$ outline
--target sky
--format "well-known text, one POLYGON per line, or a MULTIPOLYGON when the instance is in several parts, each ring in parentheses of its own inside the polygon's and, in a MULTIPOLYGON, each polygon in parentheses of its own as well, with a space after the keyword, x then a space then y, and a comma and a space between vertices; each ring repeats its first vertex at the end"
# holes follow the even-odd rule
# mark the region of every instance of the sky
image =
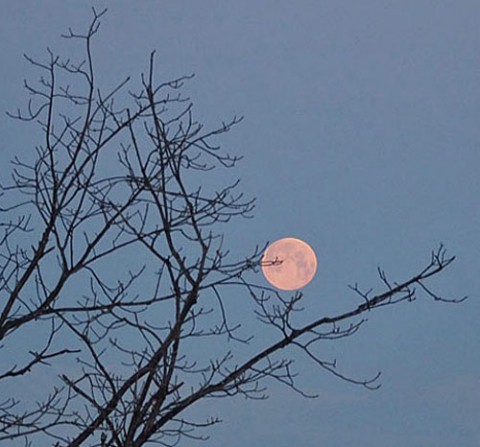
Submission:
MULTIPOLYGON (((201 409, 219 416, 225 422, 209 431, 208 445, 299 447, 328 446, 403 447, 480 446, 480 361, 478 317, 480 313, 479 237, 480 95, 480 3, 475 0, 332 0, 163 1, 67 2, 57 0, 0 2, 1 80, 0 161, 5 178, 13 156, 33 154, 35 135, 3 114, 26 103, 21 80, 36 76, 21 55, 41 56, 48 45, 54 52, 67 53, 71 50, 59 36, 70 27, 82 31, 91 21, 91 6, 108 8, 94 46, 101 84, 110 85, 129 75, 137 78, 147 68, 150 51, 157 50, 157 75, 164 80, 191 73, 196 74, 184 90, 192 98, 196 117, 211 127, 239 114, 245 120, 223 139, 221 144, 244 158, 235 172, 246 194, 257 197, 255 219, 230 224, 225 230, 230 249, 241 257, 247 248, 286 236, 302 238, 316 250, 319 268, 313 281, 303 289, 309 313, 321 316, 334 314, 359 302, 347 286, 353 283, 383 291, 376 269, 381 266, 394 281, 404 280, 421 269, 441 242, 457 261, 430 284, 447 297, 470 297, 459 305, 436 303, 420 292, 417 301, 379 309, 368 316, 368 321, 354 337, 329 344, 324 350, 345 373, 361 378, 382 372, 380 390, 370 391, 332 377, 292 350, 302 389, 319 394, 317 399, 306 399, 277 384, 271 384, 269 400, 256 402, 240 399, 207 401, 201 409)), ((185 441, 182 446, 192 447, 203 443, 185 441)))

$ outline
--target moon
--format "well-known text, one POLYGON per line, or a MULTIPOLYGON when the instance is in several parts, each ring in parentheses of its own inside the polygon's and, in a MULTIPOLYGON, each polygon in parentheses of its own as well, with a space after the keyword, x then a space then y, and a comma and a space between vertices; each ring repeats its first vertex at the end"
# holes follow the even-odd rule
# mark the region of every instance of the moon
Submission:
POLYGON ((263 273, 269 283, 275 287, 282 290, 297 290, 307 285, 315 275, 317 267, 317 260, 314 250, 305 242, 299 239, 288 237, 276 241, 268 246, 263 256, 261 265, 263 273))

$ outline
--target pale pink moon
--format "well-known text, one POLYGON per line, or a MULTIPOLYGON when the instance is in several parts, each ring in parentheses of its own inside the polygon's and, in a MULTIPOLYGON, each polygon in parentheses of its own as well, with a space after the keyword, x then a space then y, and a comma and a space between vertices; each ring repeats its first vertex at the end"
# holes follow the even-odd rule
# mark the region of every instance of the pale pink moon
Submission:
POLYGON ((284 238, 274 242, 267 247, 262 259, 262 271, 269 283, 275 287, 282 290, 297 290, 307 285, 315 275, 317 266, 317 261, 315 253, 309 245, 300 239, 292 238, 284 238))

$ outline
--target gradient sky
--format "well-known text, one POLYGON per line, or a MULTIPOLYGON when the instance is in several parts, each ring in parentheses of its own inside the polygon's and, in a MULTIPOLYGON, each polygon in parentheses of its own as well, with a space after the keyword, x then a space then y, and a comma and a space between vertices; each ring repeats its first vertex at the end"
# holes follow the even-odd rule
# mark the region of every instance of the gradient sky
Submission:
MULTIPOLYGON (((225 420, 222 425, 212 429, 209 443, 182 442, 182 447, 199 445, 301 447, 325 446, 406 447, 478 447, 480 440, 479 260, 480 210, 480 2, 476 0, 249 0, 235 1, 215 0, 76 2, 53 0, 0 1, 1 78, 0 119, 2 177, 9 174, 8 162, 13 156, 33 154, 35 134, 2 114, 26 103, 21 79, 37 76, 22 58, 23 53, 41 57, 46 46, 61 54, 71 50, 59 36, 70 27, 82 31, 91 19, 90 5, 109 8, 93 48, 101 82, 108 86, 130 75, 136 80, 147 67, 150 50, 157 49, 157 77, 162 80, 190 73, 197 74, 184 90, 193 98, 197 119, 212 126, 235 115, 245 115, 244 122, 221 140, 225 147, 245 157, 234 175, 241 178, 245 193, 258 197, 255 219, 228 226, 226 237, 232 251, 242 258, 250 247, 285 236, 304 238, 316 251, 319 264, 316 278, 304 290, 309 313, 332 315, 359 302, 346 285, 356 283, 382 291, 376 268, 380 265, 394 281, 402 281, 422 268, 441 241, 458 260, 431 284, 447 297, 471 297, 461 305, 435 303, 420 293, 416 302, 375 310, 356 337, 331 343, 324 350, 344 372, 363 379, 382 371, 381 388, 373 392, 332 377, 293 351, 301 387, 321 396, 311 401, 273 383, 268 401, 211 400, 200 409, 225 420)), ((254 334, 260 344, 263 334, 254 334)))

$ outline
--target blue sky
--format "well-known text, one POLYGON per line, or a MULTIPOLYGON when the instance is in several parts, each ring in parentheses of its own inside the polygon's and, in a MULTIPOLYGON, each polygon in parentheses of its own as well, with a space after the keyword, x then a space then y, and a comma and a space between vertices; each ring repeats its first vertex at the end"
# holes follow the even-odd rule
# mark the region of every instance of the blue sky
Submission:
MULTIPOLYGON (((71 50, 59 36, 69 27, 81 30, 91 21, 90 5, 109 8, 94 47, 100 82, 109 85, 131 75, 134 80, 147 68, 150 50, 157 49, 157 76, 163 80, 195 72, 185 91, 194 100, 196 117, 211 127, 235 115, 245 115, 245 121, 220 142, 244 158, 235 175, 241 178, 244 191, 258 198, 254 220, 234 223, 226 229, 226 239, 238 257, 246 256, 250 247, 285 236, 300 237, 316 250, 319 265, 315 279, 304 290, 308 312, 329 316, 358 302, 346 285, 356 283, 382 291, 376 268, 380 266, 397 282, 419 271, 441 241, 458 260, 431 284, 448 297, 468 295, 471 299, 459 305, 435 303, 421 293, 416 302, 377 310, 355 337, 325 346, 325 354, 336 359, 344 372, 365 378, 382 370, 381 388, 374 392, 340 381, 317 369, 297 352, 292 351, 303 388, 321 395, 317 400, 308 400, 272 383, 269 401, 209 400, 197 412, 208 411, 221 417, 225 423, 211 430, 209 445, 298 447, 355 445, 373 447, 443 447, 480 445, 478 418, 480 411, 479 296, 480 284, 479 266, 480 66, 480 2, 472 0, 325 1, 248 0, 235 2, 218 0, 78 2, 24 0, 20 2, 2 2, 0 18, 2 112, 25 104, 21 79, 36 76, 21 55, 43 56, 46 45, 60 54, 71 50)), ((8 162, 13 156, 33 154, 36 134, 2 116, 0 123, 2 177, 8 174, 8 162)), ((190 440, 182 446, 198 445, 190 440)), ((262 332, 255 339, 262 344, 262 332)))

